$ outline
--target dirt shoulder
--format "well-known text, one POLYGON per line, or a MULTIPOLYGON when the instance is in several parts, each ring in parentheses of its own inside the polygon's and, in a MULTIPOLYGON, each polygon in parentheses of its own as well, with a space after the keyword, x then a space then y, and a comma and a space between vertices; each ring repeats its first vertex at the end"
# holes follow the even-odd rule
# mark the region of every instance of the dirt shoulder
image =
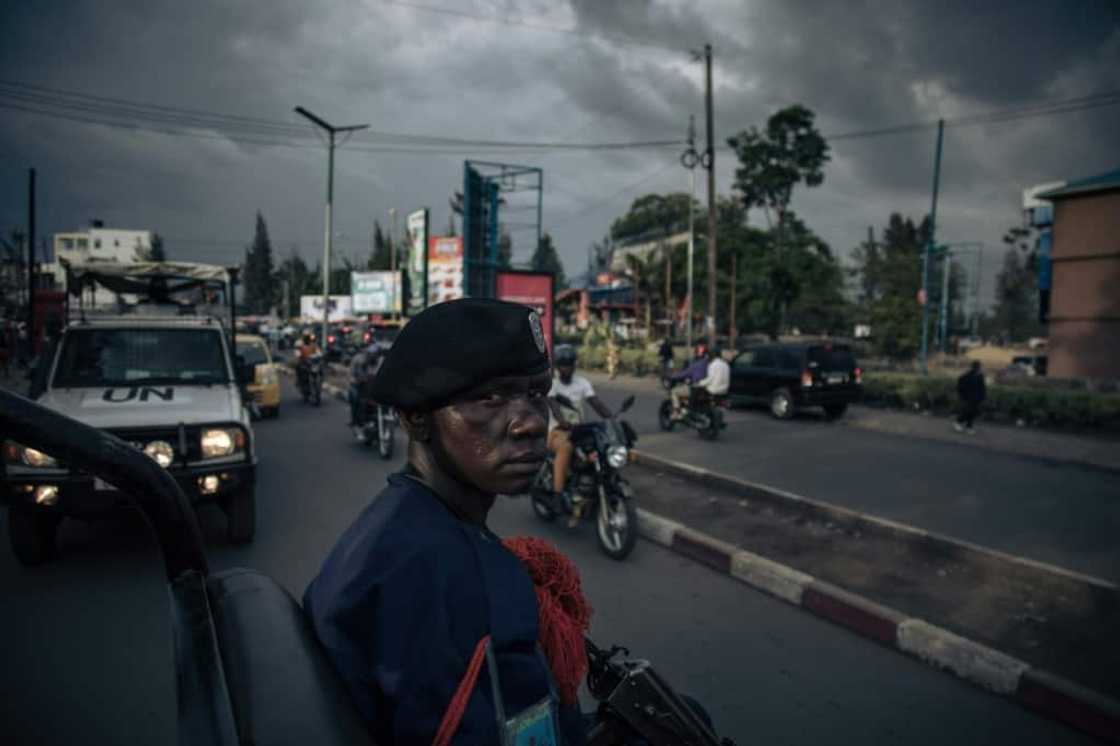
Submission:
POLYGON ((1111 696, 1120 695, 1120 593, 1077 578, 970 549, 931 537, 899 532, 856 516, 839 517, 811 505, 769 496, 761 490, 732 489, 639 463, 626 471, 641 507, 764 557, 789 566, 904 613, 922 619, 1111 696))

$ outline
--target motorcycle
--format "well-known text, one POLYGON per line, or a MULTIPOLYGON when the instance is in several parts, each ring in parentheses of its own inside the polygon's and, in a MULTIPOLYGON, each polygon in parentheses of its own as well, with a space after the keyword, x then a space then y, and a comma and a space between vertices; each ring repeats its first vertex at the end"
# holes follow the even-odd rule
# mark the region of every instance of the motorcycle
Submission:
POLYGON ((395 436, 396 418, 391 408, 385 407, 367 399, 360 402, 359 409, 362 414, 362 421, 353 428, 357 440, 364 445, 371 447, 376 444, 380 457, 385 460, 391 459, 393 453, 395 436))
POLYGON ((689 401, 685 403, 679 416, 674 418, 672 414, 672 400, 668 393, 673 387, 673 380, 665 376, 662 380, 662 385, 668 394, 659 406, 658 415, 659 426, 663 431, 671 432, 677 424, 696 430, 702 439, 715 441, 721 430, 726 428, 723 412, 729 405, 726 396, 713 396, 701 388, 693 387, 690 392, 689 401))
POLYGON ((299 364, 302 373, 297 376, 301 395, 304 402, 313 404, 315 406, 320 406, 322 389, 323 373, 323 358, 321 354, 316 354, 299 364))
MULTIPOLYGON (((213 746, 251 743, 262 746, 312 742, 326 746, 374 746, 370 731, 312 630, 298 601, 279 582, 246 567, 211 571, 195 512, 176 480, 152 459, 118 438, 0 388, 0 432, 26 446, 64 460, 69 467, 117 486, 145 516, 161 550, 168 594, 175 673, 168 679, 176 682, 178 743, 184 746, 213 746), (250 702, 260 706, 232 707, 231 702, 250 702), (224 654, 234 650, 236 659, 224 654)), ((703 709, 675 692, 645 660, 628 659, 629 652, 615 645, 605 652, 587 639, 588 691, 600 703, 588 737, 591 746, 620 746, 640 738, 655 746, 735 746, 730 740, 717 738, 703 709)))
MULTIPOLYGON (((624 559, 634 548, 638 535, 637 511, 631 487, 619 472, 629 462, 632 449, 637 440, 637 433, 621 416, 634 404, 634 396, 629 396, 624 401, 618 413, 608 420, 575 424, 570 432, 573 454, 564 492, 558 495, 552 491, 554 459, 551 453, 532 482, 529 495, 532 507, 539 518, 550 523, 560 515, 575 515, 577 502, 591 509, 582 512, 581 519, 595 516, 599 545, 604 553, 616 560, 624 559)), ((561 395, 553 398, 562 406, 576 411, 570 400, 561 395)))

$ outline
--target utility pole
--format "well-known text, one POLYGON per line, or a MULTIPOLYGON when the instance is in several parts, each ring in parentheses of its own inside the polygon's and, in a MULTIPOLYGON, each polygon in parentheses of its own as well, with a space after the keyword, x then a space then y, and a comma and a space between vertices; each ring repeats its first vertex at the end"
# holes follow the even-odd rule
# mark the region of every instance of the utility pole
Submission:
POLYGON ((332 229, 333 182, 334 168, 334 153, 336 145, 336 136, 340 133, 351 133, 355 131, 368 128, 367 124, 336 127, 331 125, 301 106, 296 106, 295 111, 328 133, 328 163, 327 196, 325 215, 325 231, 323 277, 323 316, 320 342, 325 350, 328 330, 329 308, 329 294, 331 269, 332 229))
POLYGON ((673 319, 673 314, 671 288, 671 279, 672 271, 671 267, 672 253, 672 246, 670 241, 666 239, 664 252, 665 270, 665 308, 667 325, 666 326, 666 337, 672 337, 673 319))
POLYGON ((29 171, 28 214, 28 233, 27 237, 28 267, 27 343, 29 348, 25 353, 29 358, 33 355, 34 345, 34 333, 35 259, 36 211, 36 170, 32 167, 29 171))
POLYGON ((400 284, 397 272, 397 246, 396 242, 397 228, 397 211, 395 207, 389 209, 390 221, 390 271, 392 272, 393 292, 393 305, 391 310, 390 317, 393 321, 397 321, 397 307, 400 301, 400 284))
POLYGON ((733 251, 731 258, 730 293, 729 312, 729 338, 730 346, 734 348, 737 335, 736 320, 736 295, 737 273, 737 253, 733 251))
POLYGON ((693 320, 693 273, 695 236, 694 221, 695 169, 701 159, 695 148, 695 127, 694 116, 690 115, 687 141, 689 146, 681 156, 681 163, 689 171, 689 192, 688 215, 689 220, 687 257, 686 324, 686 346, 692 350, 693 320))
POLYGON ((936 216, 939 185, 944 123, 944 119, 938 119, 938 126, 935 157, 932 202, 930 217, 930 230, 922 261, 922 318, 921 341, 921 366, 923 375, 928 375, 928 331, 929 309, 929 275, 931 256, 935 240, 936 216))
POLYGON ((948 329, 949 295, 949 288, 952 258, 950 251, 947 247, 944 253, 942 284, 939 315, 939 346, 943 356, 947 351, 947 333, 948 329))
POLYGON ((710 43, 704 46, 705 66, 706 150, 702 159, 702 165, 708 170, 708 226, 707 249, 708 284, 708 303, 706 325, 709 344, 714 343, 716 324, 716 215, 714 134, 712 90, 712 47, 710 43))

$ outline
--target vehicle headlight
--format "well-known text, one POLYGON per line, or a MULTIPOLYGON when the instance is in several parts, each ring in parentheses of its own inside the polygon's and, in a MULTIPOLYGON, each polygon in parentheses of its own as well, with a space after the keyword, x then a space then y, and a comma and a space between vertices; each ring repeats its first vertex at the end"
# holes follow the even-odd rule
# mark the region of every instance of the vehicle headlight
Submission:
POLYGON ((610 467, 617 469, 622 468, 628 462, 628 452, 626 446, 614 445, 607 448, 607 460, 610 467))
POLYGON ((238 429, 215 428, 204 430, 201 435, 201 452, 203 458, 211 458, 229 456, 244 448, 245 437, 242 431, 238 429))
POLYGON ((42 452, 8 440, 4 445, 4 460, 11 464, 21 464, 41 468, 54 468, 58 466, 58 460, 42 452))
POLYGON ((152 441, 143 448, 143 452, 155 461, 160 467, 167 468, 171 464, 174 459, 174 450, 172 446, 165 441, 152 441))

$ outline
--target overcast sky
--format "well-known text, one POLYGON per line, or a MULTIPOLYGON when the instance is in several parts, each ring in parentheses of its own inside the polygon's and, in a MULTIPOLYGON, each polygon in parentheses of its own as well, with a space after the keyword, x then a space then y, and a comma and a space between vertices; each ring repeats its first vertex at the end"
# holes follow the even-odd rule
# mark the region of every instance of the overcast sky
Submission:
MULTIPOLYGON (((58 93, 31 104, 1 92, 0 145, 0 231, 26 224, 26 168, 38 169, 39 234, 80 228, 96 217, 112 227, 153 229, 164 235, 172 258, 239 262, 261 210, 281 257, 296 249, 312 262, 322 253, 326 152, 291 107, 301 104, 336 124, 369 123, 374 131, 475 140, 577 142, 683 139, 690 113, 703 123, 702 67, 688 53, 709 41, 715 49, 715 132, 718 145, 784 106, 800 102, 814 111, 826 136, 961 117, 1120 90, 1120 4, 1114 0, 1037 2, 712 0, 408 0, 333 0, 74 2, 11 0, 0 9, 0 81, 99 96, 93 109, 67 109, 68 119, 25 110, 50 108, 58 93), (105 117, 103 98, 246 117, 305 128, 278 138, 298 148, 230 140, 220 128, 167 125, 175 134, 74 121, 105 117)), ((437 153, 389 152, 368 137, 351 141, 337 152, 335 224, 337 252, 364 260, 374 217, 387 224, 389 211, 430 207, 436 234, 448 224, 448 196, 462 185, 462 161, 470 157, 544 168, 544 228, 553 234, 570 276, 584 270, 588 247, 640 194, 688 189, 677 147, 612 152, 505 150, 443 146, 437 153)), ((994 275, 1004 229, 1019 220, 1022 188, 1047 181, 1080 178, 1120 167, 1120 104, 1065 113, 946 128, 938 222, 939 239, 986 242, 985 285, 994 275)), ((796 194, 793 207, 843 257, 894 210, 918 218, 929 209, 935 137, 933 128, 903 134, 834 140, 823 186, 796 194)), ((529 257, 531 211, 511 212, 517 262, 529 257)), ((717 192, 730 193, 735 162, 727 149, 717 152, 717 192)), ((705 198, 703 173, 697 172, 698 198, 705 198)))

